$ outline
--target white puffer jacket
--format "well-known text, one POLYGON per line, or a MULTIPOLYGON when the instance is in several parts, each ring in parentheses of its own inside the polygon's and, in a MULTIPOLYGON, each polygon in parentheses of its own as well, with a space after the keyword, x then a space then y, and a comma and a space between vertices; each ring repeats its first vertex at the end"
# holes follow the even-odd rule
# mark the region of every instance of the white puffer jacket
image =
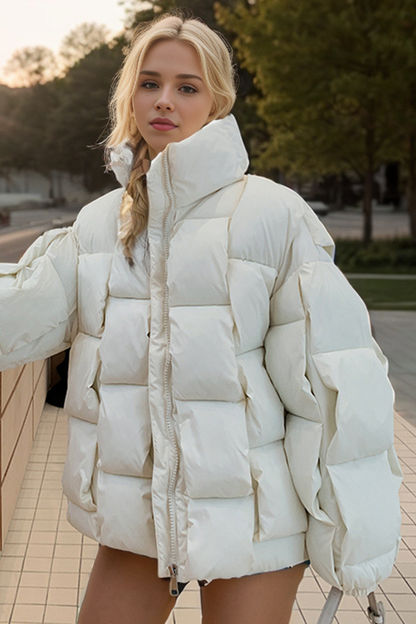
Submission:
MULTIPOLYGON (((137 240, 134 269, 129 268, 118 240, 118 215, 123 189, 116 190, 83 207, 73 227, 49 231, 35 242, 16 265, 0 266, 0 360, 2 369, 51 355, 72 344, 67 399, 69 443, 62 485, 69 500, 68 520, 78 530, 105 545, 157 558, 159 577, 177 573, 178 580, 227 578, 280 569, 310 559, 314 568, 327 582, 355 595, 364 595, 390 574, 398 550, 400 517, 398 494, 401 475, 393 445, 393 391, 387 377, 387 361, 372 337, 365 305, 333 262, 333 241, 317 217, 296 193, 267 179, 245 174, 249 161, 233 115, 210 123, 181 143, 172 143, 153 160, 147 177, 150 203, 147 252, 144 234, 137 240)), ((121 182, 127 179, 132 155, 126 147, 115 155, 113 167, 121 182)))

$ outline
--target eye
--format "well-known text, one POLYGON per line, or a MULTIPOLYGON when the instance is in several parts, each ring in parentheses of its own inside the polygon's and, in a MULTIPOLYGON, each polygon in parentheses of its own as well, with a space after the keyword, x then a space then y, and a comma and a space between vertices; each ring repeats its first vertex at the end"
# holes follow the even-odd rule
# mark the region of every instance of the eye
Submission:
POLYGON ((186 90, 182 92, 186 93, 197 93, 197 90, 193 87, 189 85, 185 85, 180 88, 180 90, 186 90))
POLYGON ((146 89, 150 89, 158 86, 155 82, 149 81, 144 81, 140 86, 146 89))

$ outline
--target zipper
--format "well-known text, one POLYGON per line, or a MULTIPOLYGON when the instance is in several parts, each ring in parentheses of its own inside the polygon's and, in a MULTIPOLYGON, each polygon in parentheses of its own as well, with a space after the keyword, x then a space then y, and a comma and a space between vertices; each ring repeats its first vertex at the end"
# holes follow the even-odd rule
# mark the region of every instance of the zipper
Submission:
POLYGON ((174 596, 178 596, 179 591, 178 590, 178 582, 177 578, 178 574, 178 567, 176 564, 172 563, 172 564, 168 566, 168 567, 170 574, 170 579, 169 590, 171 595, 174 596))
POLYGON ((174 461, 168 484, 168 507, 170 530, 170 552, 171 562, 168 567, 170 574, 170 578, 169 591, 172 596, 178 596, 178 582, 177 578, 178 574, 176 536, 175 510, 174 499, 174 490, 178 473, 179 455, 176 439, 172 424, 172 403, 169 382, 169 376, 171 364, 170 341, 169 308, 169 291, 167 282, 168 274, 168 258, 169 254, 168 233, 168 226, 169 218, 173 208, 174 200, 169 178, 167 157, 168 155, 168 147, 163 154, 163 164, 165 189, 169 199, 169 206, 164 215, 163 228, 163 244, 165 264, 164 269, 164 290, 163 313, 165 336, 167 348, 164 370, 165 423, 172 449, 174 453, 174 461))

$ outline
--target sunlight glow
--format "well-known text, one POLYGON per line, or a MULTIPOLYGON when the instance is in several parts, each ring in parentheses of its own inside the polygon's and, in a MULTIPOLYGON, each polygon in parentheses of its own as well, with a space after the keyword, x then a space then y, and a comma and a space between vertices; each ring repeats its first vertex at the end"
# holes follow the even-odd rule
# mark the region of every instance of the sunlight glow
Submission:
POLYGON ((4 67, 15 51, 28 47, 46 46, 56 55, 64 37, 75 27, 86 22, 106 25, 113 36, 122 30, 125 16, 125 6, 118 0, 52 0, 14 0, 7 2, 0 2, 0 21, 2 34, 0 38, 0 83, 16 87, 16 79, 4 72, 4 67))

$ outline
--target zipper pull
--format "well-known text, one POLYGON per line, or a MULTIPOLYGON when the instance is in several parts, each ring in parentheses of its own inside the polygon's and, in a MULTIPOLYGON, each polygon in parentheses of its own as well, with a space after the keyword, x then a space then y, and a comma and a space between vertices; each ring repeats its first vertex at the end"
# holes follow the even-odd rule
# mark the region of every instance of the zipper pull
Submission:
POLYGON ((168 567, 170 574, 170 582, 169 587, 170 595, 174 596, 178 596, 179 593, 178 588, 178 583, 177 579, 178 573, 178 567, 176 564, 172 564, 168 566, 168 567))

